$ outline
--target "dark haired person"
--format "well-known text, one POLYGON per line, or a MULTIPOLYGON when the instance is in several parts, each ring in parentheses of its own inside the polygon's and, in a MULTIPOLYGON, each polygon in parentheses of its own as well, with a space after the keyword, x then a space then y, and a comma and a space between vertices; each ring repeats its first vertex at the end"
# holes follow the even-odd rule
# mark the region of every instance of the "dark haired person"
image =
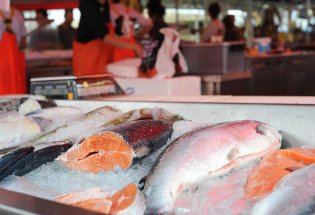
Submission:
POLYGON ((164 20, 165 11, 165 7, 162 5, 160 1, 151 1, 153 0, 149 1, 147 5, 148 13, 148 14, 152 21, 153 25, 153 27, 149 33, 150 37, 154 39, 158 39, 161 36, 160 29, 167 27, 168 27, 168 25, 164 20))
POLYGON ((225 27, 224 41, 238 41, 243 39, 240 29, 236 27, 234 23, 235 23, 235 17, 232 15, 226 15, 223 20, 225 27))
POLYGON ((48 14, 46 10, 44 9, 40 9, 36 10, 36 20, 38 27, 34 31, 30 33, 29 38, 29 45, 28 45, 31 50, 40 51, 48 50, 57 49, 60 47, 58 35, 58 26, 53 23, 53 21, 48 19, 48 14))
POLYGON ((73 21, 73 13, 72 9, 66 9, 65 12, 65 16, 64 14, 65 19, 64 23, 59 26, 58 27, 59 41, 63 49, 72 49, 72 45, 75 38, 75 33, 76 31, 71 25, 73 21))
POLYGON ((77 30, 77 41, 74 42, 73 51, 73 60, 74 74, 78 76, 96 74, 101 74, 105 72, 106 66, 109 63, 113 61, 113 47, 129 49, 136 53, 136 56, 141 57, 142 49, 137 43, 132 43, 123 39, 115 34, 111 29, 110 19, 109 2, 106 0, 85 0, 80 2, 80 6, 81 16, 79 26, 77 30))
POLYGON ((201 40, 204 42, 221 42, 219 41, 224 39, 223 38, 225 32, 225 28, 223 23, 218 19, 221 9, 220 5, 217 3, 211 3, 208 8, 208 13, 211 19, 211 20, 207 28, 203 30, 201 37, 201 40))
MULTIPOLYGON (((141 13, 134 9, 124 4, 119 0, 111 0, 110 9, 110 15, 112 23, 115 29, 115 33, 120 36, 126 41, 133 43, 137 43, 136 42, 135 38, 141 38, 148 33, 152 26, 150 20, 145 18, 141 13), (137 33, 134 29, 137 24, 141 28, 137 33)), ((134 53, 129 50, 120 48, 114 48, 113 61, 117 61, 129 58, 133 58, 135 57, 134 53)))
POLYGON ((0 8, 0 95, 9 94, 20 94, 26 93, 25 63, 25 59, 24 54, 19 50, 26 48, 26 29, 25 29, 23 16, 21 14, 18 10, 14 8, 10 8, 10 12, 0 8))

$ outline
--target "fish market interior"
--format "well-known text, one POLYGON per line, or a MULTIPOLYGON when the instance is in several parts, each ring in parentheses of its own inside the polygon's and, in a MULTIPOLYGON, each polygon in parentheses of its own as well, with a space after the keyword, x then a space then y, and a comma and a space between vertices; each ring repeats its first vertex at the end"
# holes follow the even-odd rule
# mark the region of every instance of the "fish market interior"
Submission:
POLYGON ((121 214, 132 215, 167 214, 184 215, 293 214, 315 214, 315 134, 312 129, 315 125, 315 0, 220 0, 0 0, 0 214, 18 215, 31 214, 121 214))

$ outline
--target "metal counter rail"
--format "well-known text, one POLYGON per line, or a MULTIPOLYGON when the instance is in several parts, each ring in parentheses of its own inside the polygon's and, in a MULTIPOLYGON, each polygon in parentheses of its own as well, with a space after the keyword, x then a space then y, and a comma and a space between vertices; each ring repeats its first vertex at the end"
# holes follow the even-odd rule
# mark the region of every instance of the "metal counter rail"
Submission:
POLYGON ((2 189, 0 189, 0 215, 31 215, 35 214, 52 215, 64 215, 68 214, 93 215, 100 214, 97 213, 78 208, 62 204, 55 202, 42 199, 15 192, 10 191, 2 189))

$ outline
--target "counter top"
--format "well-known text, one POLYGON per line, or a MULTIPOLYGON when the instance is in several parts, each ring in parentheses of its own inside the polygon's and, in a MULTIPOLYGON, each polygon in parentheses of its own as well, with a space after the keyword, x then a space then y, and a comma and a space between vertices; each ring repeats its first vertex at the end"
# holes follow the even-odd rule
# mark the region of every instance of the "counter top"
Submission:
POLYGON ((289 97, 281 96, 236 96, 225 95, 221 96, 154 96, 156 97, 148 96, 125 96, 105 97, 96 100, 117 101, 123 101, 146 102, 177 102, 198 103, 220 103, 243 104, 274 104, 297 105, 315 105, 315 97, 303 97, 287 96, 289 97))

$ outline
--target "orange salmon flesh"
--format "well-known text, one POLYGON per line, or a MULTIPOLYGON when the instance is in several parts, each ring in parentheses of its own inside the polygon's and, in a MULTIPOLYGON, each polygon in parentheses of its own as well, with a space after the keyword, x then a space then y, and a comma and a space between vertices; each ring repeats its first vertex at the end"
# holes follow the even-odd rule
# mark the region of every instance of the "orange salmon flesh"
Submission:
POLYGON ((115 133, 109 132, 104 132, 102 133, 94 134, 86 139, 80 144, 78 148, 70 150, 65 154, 64 164, 68 167, 74 169, 84 171, 94 172, 107 171, 113 170, 118 167, 122 169, 126 169, 130 167, 132 163, 135 153, 131 146, 128 145, 125 140, 115 133))
POLYGON ((313 163, 315 162, 315 149, 309 150, 305 150, 302 148, 292 148, 288 149, 281 149, 270 153, 265 156, 258 165, 249 176, 246 187, 246 199, 253 199, 261 197, 271 192, 279 180, 294 170, 313 163))

